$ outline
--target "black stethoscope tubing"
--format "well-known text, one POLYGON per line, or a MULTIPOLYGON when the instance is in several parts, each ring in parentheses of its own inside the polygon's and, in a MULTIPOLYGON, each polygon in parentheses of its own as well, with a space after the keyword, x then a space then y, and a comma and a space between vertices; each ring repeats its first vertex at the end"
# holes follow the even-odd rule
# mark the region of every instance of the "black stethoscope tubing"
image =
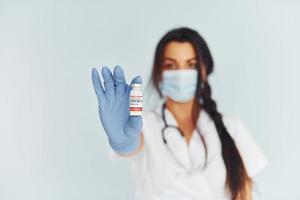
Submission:
MULTIPOLYGON (((173 125, 169 125, 167 124, 165 115, 166 103, 163 103, 162 108, 162 117, 164 124, 164 126, 161 131, 162 137, 162 139, 164 143, 167 147, 169 151, 173 156, 178 164, 184 168, 186 167, 182 165, 178 160, 174 154, 168 146, 167 141, 165 137, 165 133, 164 135, 165 129, 168 129, 166 128, 170 127, 174 128, 178 130, 182 137, 184 137, 183 131, 178 127, 173 125)), ((196 127, 197 132, 203 141, 203 138, 199 131, 198 127, 196 127)), ((189 152, 189 158, 191 163, 193 163, 191 157, 189 152)), ((206 166, 206 162, 207 163, 206 161, 203 167, 203 170, 206 166)), ((186 169, 189 171, 192 171, 188 169, 186 169)), ((192 165, 191 167, 193 167, 192 165)))

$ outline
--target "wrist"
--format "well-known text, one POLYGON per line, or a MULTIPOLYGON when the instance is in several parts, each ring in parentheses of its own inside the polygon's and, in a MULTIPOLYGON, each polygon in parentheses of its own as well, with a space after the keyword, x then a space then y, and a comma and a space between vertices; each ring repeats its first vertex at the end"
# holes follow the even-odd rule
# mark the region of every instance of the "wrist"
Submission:
POLYGON ((109 139, 109 143, 112 148, 116 153, 124 155, 124 154, 126 155, 130 154, 134 152, 140 147, 141 143, 141 137, 139 136, 140 137, 132 138, 132 139, 125 142, 115 142, 109 139))

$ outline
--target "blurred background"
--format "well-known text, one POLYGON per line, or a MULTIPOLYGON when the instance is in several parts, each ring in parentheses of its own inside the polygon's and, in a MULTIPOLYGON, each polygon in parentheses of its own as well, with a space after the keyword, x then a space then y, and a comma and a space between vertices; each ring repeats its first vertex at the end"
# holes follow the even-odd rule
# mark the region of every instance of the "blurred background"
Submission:
POLYGON ((146 83, 149 78, 152 65, 154 50, 159 39, 170 29, 181 26, 187 26, 197 30, 207 41, 215 61, 215 70, 210 79, 214 96, 221 112, 240 117, 246 125, 268 159, 270 164, 254 179, 258 191, 255 199, 274 200, 293 200, 300 199, 299 181, 300 177, 300 162, 298 157, 300 153, 299 101, 300 69, 299 53, 300 49, 300 1, 278 0, 177 1, 76 1, 0 1, 0 193, 0 200, 30 200, 41 199, 46 200, 117 199, 129 200, 133 198, 134 185, 129 170, 129 160, 113 161, 108 158, 109 146, 98 116, 96 97, 93 90, 91 79, 91 67, 101 68, 104 64, 112 68, 116 65, 121 65, 125 70, 127 81, 140 74, 146 83))

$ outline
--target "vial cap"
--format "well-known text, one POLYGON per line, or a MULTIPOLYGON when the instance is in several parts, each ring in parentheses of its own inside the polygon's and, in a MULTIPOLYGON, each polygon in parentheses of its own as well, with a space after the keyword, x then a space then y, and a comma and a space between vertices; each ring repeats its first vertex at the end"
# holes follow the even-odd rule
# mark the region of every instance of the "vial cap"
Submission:
POLYGON ((140 89, 142 86, 142 84, 138 83, 134 83, 130 85, 132 86, 132 88, 140 89))

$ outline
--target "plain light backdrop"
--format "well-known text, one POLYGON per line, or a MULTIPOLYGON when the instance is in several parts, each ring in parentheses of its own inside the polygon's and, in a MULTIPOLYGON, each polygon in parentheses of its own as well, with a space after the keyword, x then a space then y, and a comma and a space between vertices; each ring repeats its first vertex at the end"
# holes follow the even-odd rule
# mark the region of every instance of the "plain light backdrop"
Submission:
POLYGON ((127 81, 140 74, 146 83, 151 71, 154 49, 159 39, 170 29, 181 26, 186 26, 196 29, 207 41, 215 61, 215 72, 210 78, 214 96, 221 112, 240 117, 249 129, 269 161, 269 165, 255 179, 259 194, 255 199, 274 200, 293 200, 300 199, 299 181, 300 177, 300 164, 299 160, 300 148, 299 106, 300 66, 299 54, 300 50, 300 1, 283 0, 173 1, 42 1, 0 1, 0 200, 70 200, 95 199, 129 200, 133 198, 133 182, 129 172, 129 162, 125 160, 121 162, 113 162, 108 159, 109 146, 98 116, 96 99, 91 82, 91 68, 95 67, 121 65, 125 70, 127 81))

